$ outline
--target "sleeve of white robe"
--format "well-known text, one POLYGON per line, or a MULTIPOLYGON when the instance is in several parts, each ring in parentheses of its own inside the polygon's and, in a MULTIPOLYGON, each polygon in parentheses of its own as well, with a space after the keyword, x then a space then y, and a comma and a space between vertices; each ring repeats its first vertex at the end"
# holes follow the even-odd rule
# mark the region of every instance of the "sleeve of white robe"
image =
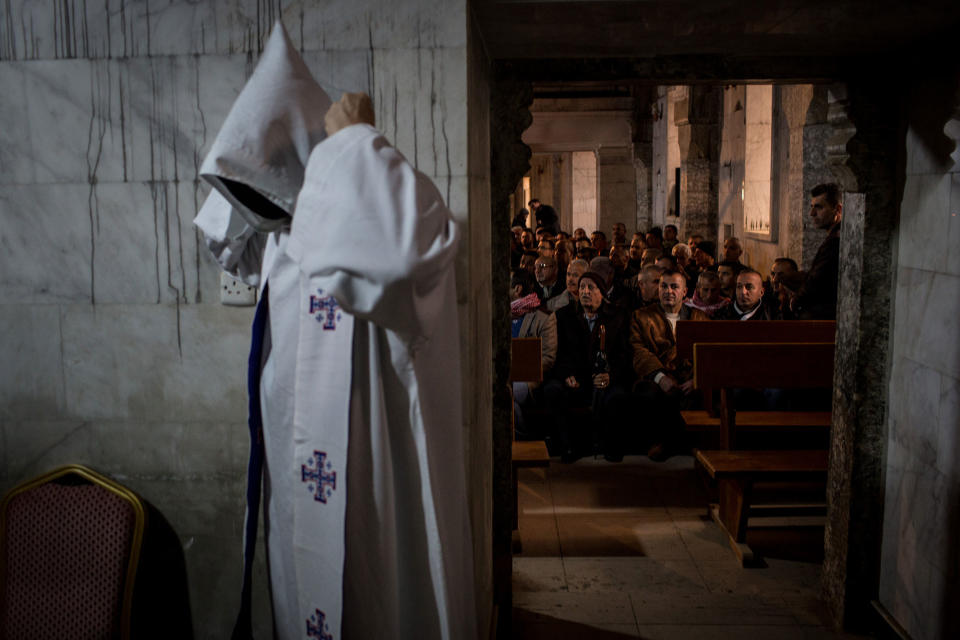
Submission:
POLYGON ((319 285, 349 313, 396 332, 411 342, 430 335, 430 324, 446 313, 455 313, 451 281, 458 236, 456 225, 433 182, 416 170, 375 128, 359 123, 339 131, 314 148, 306 168, 304 184, 297 201, 287 251, 311 280, 319 285))
POLYGON ((260 273, 267 234, 257 232, 247 224, 226 198, 217 191, 213 189, 194 220, 194 224, 202 231, 208 249, 224 270, 251 286, 258 286, 260 282, 260 273))

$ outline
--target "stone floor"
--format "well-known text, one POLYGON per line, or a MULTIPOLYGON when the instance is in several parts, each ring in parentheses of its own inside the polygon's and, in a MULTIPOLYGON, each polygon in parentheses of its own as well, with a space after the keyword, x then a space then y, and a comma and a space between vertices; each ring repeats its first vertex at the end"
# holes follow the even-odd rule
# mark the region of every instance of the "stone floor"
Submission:
POLYGON ((751 530, 747 543, 763 554, 766 567, 742 569, 718 526, 705 515, 709 492, 694 470, 692 457, 676 457, 663 464, 652 463, 644 456, 634 456, 617 465, 589 458, 567 466, 554 460, 548 469, 522 469, 519 488, 521 552, 513 557, 514 638, 564 640, 571 638, 609 639, 624 638, 671 639, 715 638, 782 639, 857 638, 831 631, 818 596, 823 527, 751 530))

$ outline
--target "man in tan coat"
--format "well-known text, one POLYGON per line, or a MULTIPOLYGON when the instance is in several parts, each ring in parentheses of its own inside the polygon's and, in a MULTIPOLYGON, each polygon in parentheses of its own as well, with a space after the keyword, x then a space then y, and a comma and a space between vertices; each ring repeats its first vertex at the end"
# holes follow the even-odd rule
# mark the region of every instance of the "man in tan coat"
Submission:
MULTIPOLYGON (((557 328, 556 317, 548 311, 534 291, 535 281, 527 272, 519 271, 512 274, 510 291, 512 323, 512 336, 516 338, 537 337, 541 338, 541 364, 544 375, 548 373, 555 362, 557 350, 557 328)), ((537 383, 513 382, 515 429, 521 439, 528 434, 529 427, 524 419, 523 410, 543 405, 542 391, 537 383)))
POLYGON ((659 289, 659 303, 635 311, 632 318, 630 337, 633 350, 633 363, 637 381, 634 388, 641 411, 648 420, 650 443, 648 455, 653 461, 663 461, 683 448, 683 433, 685 426, 680 411, 697 400, 693 392, 692 363, 677 358, 675 333, 677 320, 709 320, 708 316, 701 311, 683 304, 686 293, 686 278, 680 271, 668 270, 661 273, 659 289))

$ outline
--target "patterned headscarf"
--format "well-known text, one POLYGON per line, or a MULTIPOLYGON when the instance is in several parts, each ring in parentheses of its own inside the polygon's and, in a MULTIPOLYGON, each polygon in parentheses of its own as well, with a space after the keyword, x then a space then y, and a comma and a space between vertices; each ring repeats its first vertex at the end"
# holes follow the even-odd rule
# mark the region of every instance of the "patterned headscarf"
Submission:
POLYGON ((511 302, 511 314, 513 318, 519 318, 539 307, 541 302, 536 293, 531 293, 528 295, 511 302))

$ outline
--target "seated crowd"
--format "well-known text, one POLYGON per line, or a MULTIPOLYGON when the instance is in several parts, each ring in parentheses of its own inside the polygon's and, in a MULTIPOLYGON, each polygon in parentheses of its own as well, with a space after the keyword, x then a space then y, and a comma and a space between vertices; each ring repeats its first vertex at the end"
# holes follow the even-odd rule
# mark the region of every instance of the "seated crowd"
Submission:
POLYGON ((692 363, 677 358, 675 334, 677 320, 737 320, 834 319, 821 313, 821 307, 805 308, 799 296, 806 276, 788 256, 775 259, 767 277, 741 261, 744 251, 738 238, 727 238, 718 256, 716 243, 692 234, 686 244, 679 242, 674 224, 627 236, 623 223, 614 225, 611 244, 601 230, 588 235, 579 227, 571 234, 542 227, 534 231, 516 225, 513 230, 511 291, 512 337, 541 337, 544 378, 542 384, 514 382, 515 426, 518 437, 546 437, 565 463, 595 452, 616 463, 627 453, 644 452, 658 462, 685 450, 682 410, 696 407, 701 395, 693 392, 692 363), (539 431, 533 424, 532 415, 538 416, 539 431))

